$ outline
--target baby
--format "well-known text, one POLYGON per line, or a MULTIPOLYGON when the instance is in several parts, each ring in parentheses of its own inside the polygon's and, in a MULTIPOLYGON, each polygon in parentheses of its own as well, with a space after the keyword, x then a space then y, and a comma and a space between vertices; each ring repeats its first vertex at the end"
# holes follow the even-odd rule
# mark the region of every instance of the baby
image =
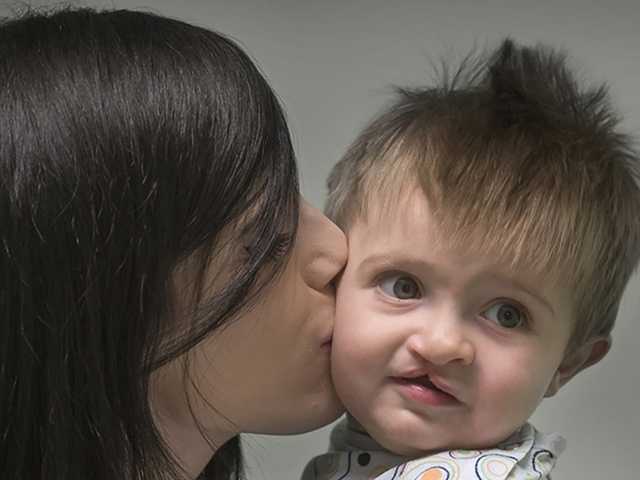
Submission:
POLYGON ((399 91, 399 98, 364 130, 330 175, 327 212, 349 235, 349 260, 339 284, 331 366, 336 388, 350 415, 333 430, 330 453, 314 458, 305 469, 303 479, 429 479, 494 479, 547 478, 565 444, 561 436, 538 433, 527 421, 543 398, 552 396, 577 373, 603 359, 611 345, 610 336, 622 294, 640 256, 640 192, 637 182, 637 159, 618 127, 604 88, 582 89, 566 66, 563 55, 546 47, 520 47, 506 39, 495 52, 475 62, 469 57, 459 72, 439 87, 399 91))

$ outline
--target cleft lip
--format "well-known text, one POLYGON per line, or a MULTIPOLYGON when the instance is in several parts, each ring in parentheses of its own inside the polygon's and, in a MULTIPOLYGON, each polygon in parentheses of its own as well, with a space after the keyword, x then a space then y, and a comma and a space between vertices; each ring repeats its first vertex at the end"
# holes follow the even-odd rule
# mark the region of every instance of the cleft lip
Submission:
POLYGON ((454 388, 452 387, 445 381, 439 377, 431 373, 424 370, 413 370, 415 371, 410 371, 400 376, 395 378, 401 381, 411 383, 417 383, 434 388, 448 395, 459 402, 461 402, 454 388))

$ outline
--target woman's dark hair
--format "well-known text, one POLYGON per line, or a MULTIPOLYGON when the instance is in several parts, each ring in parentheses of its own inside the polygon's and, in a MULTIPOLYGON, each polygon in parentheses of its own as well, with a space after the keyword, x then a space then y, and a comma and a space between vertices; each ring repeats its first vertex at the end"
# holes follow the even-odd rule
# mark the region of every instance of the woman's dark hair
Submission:
MULTIPOLYGON (((230 40, 214 32, 153 14, 120 10, 65 9, 50 13, 34 12, 1 22, 0 29, 0 467, 2 479, 83 479, 166 478, 167 472, 178 472, 154 424, 148 400, 149 376, 156 368, 187 351, 246 306, 284 263, 282 259, 259 286, 254 279, 282 246, 282 236, 296 234, 299 196, 295 160, 284 115, 274 93, 246 54, 230 40), (189 330, 166 341, 175 319, 171 314, 172 273, 181 260, 200 254, 203 260, 198 279, 203 278, 208 256, 215 255, 230 228, 236 237, 225 241, 250 246, 222 290, 203 295, 189 330)), ((220 449, 202 477, 226 478, 239 473, 239 445, 237 437, 220 449)))

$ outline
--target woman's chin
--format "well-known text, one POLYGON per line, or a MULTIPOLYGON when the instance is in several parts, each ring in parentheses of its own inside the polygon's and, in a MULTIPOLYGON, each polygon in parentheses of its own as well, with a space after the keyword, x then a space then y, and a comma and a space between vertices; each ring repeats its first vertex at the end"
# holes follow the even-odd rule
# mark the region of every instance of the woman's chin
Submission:
POLYGON ((290 409, 279 416, 281 421, 276 420, 276 414, 272 415, 268 425, 264 425, 260 428, 256 429, 250 433, 278 435, 303 434, 323 427, 337 420, 345 411, 344 407, 335 395, 330 398, 325 398, 307 403, 305 409, 298 406, 299 414, 295 415, 290 409))
POLYGON ((326 405, 323 409, 318 411, 318 414, 309 419, 311 420, 307 426, 301 433, 314 430, 325 426, 333 422, 339 418, 345 413, 345 409, 341 402, 337 398, 330 405, 326 405))
POLYGON ((297 423, 298 427, 295 433, 303 433, 323 427, 333 422, 345 413, 345 408, 336 391, 331 381, 327 379, 321 392, 318 392, 307 400, 304 407, 300 409, 301 414, 297 423))

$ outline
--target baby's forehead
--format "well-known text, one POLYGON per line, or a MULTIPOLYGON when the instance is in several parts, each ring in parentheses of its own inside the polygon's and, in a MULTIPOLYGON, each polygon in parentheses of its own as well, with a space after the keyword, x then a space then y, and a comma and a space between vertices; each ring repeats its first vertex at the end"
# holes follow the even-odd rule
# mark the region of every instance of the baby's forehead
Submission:
POLYGON ((561 272, 527 255, 521 255, 519 250, 527 248, 529 243, 533 245, 536 240, 522 241, 519 249, 507 244, 514 239, 491 236, 491 226, 488 221, 485 230, 478 221, 467 231, 463 228, 452 232, 448 227, 447 221, 434 214, 424 194, 415 188, 393 198, 375 197, 369 201, 360 214, 355 216, 345 230, 352 252, 377 257, 381 260, 400 260, 427 264, 436 259, 446 258, 448 263, 463 267, 472 265, 486 276, 523 284, 566 285, 569 279, 563 279, 561 272))
POLYGON ((401 229, 394 229, 392 225, 382 230, 365 228, 355 228, 348 236, 350 247, 349 262, 363 264, 368 267, 387 267, 402 270, 429 272, 436 276, 446 271, 450 277, 461 276, 472 277, 478 281, 504 285, 511 284, 515 286, 530 285, 533 290, 536 285, 562 284, 555 276, 531 269, 527 264, 515 263, 491 251, 480 251, 460 245, 448 245, 442 237, 435 236, 428 232, 423 236, 401 229))

